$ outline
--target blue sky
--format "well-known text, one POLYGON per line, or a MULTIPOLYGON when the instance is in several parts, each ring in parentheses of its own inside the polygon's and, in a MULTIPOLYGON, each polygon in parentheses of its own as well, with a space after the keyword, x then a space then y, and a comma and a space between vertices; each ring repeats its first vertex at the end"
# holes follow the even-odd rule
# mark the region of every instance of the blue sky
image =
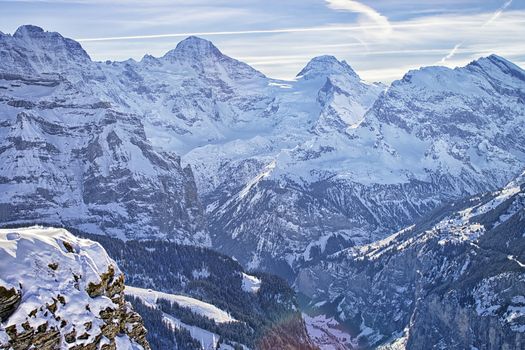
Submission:
POLYGON ((0 32, 13 33, 20 24, 34 24, 79 40, 94 60, 124 60, 128 58, 140 59, 146 53, 159 56, 171 49, 188 34, 196 34, 212 41, 225 53, 248 63, 271 77, 290 79, 314 56, 328 53, 344 59, 366 80, 390 82, 401 77, 407 70, 429 65, 444 65, 452 67, 465 64, 474 59, 493 53, 501 55, 525 67, 525 0, 488 0, 484 1, 458 0, 379 0, 375 1, 327 0, 232 0, 153 0, 147 1, 125 0, 108 1, 102 0, 0 0, 0 32))

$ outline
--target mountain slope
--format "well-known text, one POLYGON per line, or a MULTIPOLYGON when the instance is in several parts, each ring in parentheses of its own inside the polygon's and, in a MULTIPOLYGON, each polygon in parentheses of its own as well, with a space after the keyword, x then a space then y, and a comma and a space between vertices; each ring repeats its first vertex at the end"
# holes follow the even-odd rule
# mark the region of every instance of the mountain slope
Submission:
POLYGON ((14 211, 23 212, 21 220, 41 219, 96 232, 99 228, 111 235, 125 237, 134 231, 134 238, 149 235, 197 244, 209 244, 196 189, 210 212, 259 175, 284 149, 293 148, 316 134, 344 131, 346 123, 359 124, 365 111, 384 87, 363 82, 347 64, 329 56, 315 58, 295 83, 271 80, 245 64, 224 55, 208 41, 191 36, 161 58, 146 56, 139 61, 94 63, 76 42, 33 26, 22 26, 13 36, 1 34, 0 48, 6 63, 2 65, 2 106, 7 119, 2 123, 4 140, 2 156, 7 164, 13 164, 23 152, 38 152, 38 161, 5 167, 2 171, 3 182, 10 185, 4 206, 2 222, 16 222, 14 211), (184 161, 196 171, 196 188, 189 171, 181 168, 173 151, 183 155, 184 161), (31 213, 22 204, 33 202, 42 207, 48 205, 54 209, 31 213), (27 176, 26 172, 49 174, 48 184, 36 184, 37 178, 27 176), (342 119, 333 112, 334 108, 342 108, 351 115, 342 119), (11 201, 12 193, 25 192, 21 197, 11 201), (39 125, 44 121, 50 123, 47 129, 39 125), (86 116, 80 122, 74 115, 86 116), (116 229, 127 224, 127 229, 116 229), (58 175, 65 171, 66 177, 58 175))
POLYGON ((124 277, 116 265, 107 255, 100 245, 92 241, 79 239, 62 229, 46 229, 40 227, 0 230, 0 307, 2 311, 2 326, 0 330, 0 349, 68 349, 109 348, 121 350, 130 349, 136 350, 151 349, 145 338, 146 334, 141 318, 124 299, 124 277))
POLYGON ((475 347, 481 349, 518 349, 524 347, 525 315, 523 296, 525 289, 525 238, 525 186, 523 175, 501 190, 481 196, 477 196, 442 208, 423 220, 385 239, 366 246, 351 248, 332 255, 324 261, 304 269, 296 281, 298 287, 313 299, 312 305, 321 300, 333 305, 331 309, 321 306, 346 325, 354 343, 366 348, 394 338, 407 349, 426 349, 430 347, 469 349, 475 347))

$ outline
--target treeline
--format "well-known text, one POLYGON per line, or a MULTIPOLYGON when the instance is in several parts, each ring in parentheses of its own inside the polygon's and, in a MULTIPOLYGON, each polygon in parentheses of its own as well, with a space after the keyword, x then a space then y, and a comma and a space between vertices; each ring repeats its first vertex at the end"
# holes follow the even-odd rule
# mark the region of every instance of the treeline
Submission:
POLYGON ((150 307, 146 305, 138 298, 131 296, 127 296, 126 300, 130 301, 135 311, 137 311, 143 318, 146 329, 148 330, 147 339, 152 348, 152 349, 177 350, 190 350, 201 349, 202 347, 200 342, 192 338, 188 330, 173 328, 163 321, 163 315, 161 310, 150 307))
POLYGON ((159 301, 159 310, 146 312, 145 320, 155 315, 151 313, 160 312, 155 321, 152 344, 154 349, 170 349, 162 344, 162 336, 167 335, 161 321, 163 311, 187 324, 196 326, 219 335, 223 342, 241 343, 254 348, 261 338, 268 334, 269 330, 283 320, 298 314, 294 291, 290 288, 287 282, 279 277, 263 273, 250 273, 261 279, 261 287, 257 293, 246 292, 242 288, 242 275, 244 271, 241 265, 229 257, 209 249, 183 245, 162 241, 123 241, 105 236, 76 233, 82 236, 100 242, 126 275, 126 284, 138 287, 170 293, 187 295, 214 305, 221 309, 230 313, 239 322, 218 324, 212 320, 194 313, 190 309, 165 301, 159 301))

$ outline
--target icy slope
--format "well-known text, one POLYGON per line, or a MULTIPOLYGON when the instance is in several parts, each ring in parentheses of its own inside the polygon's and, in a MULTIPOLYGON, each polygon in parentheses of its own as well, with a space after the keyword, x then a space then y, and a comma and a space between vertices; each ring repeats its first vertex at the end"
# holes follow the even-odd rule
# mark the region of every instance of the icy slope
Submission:
POLYGON ((123 275, 99 244, 92 241, 79 239, 63 229, 33 227, 17 229, 6 229, 0 230, 0 305, 5 306, 5 295, 14 292, 18 301, 2 317, 2 326, 0 330, 0 347, 11 345, 17 349, 27 348, 31 345, 39 349, 76 349, 107 344, 121 350, 136 349, 149 349, 141 319, 124 300, 123 289, 123 275), (114 322, 121 325, 115 328, 114 322))

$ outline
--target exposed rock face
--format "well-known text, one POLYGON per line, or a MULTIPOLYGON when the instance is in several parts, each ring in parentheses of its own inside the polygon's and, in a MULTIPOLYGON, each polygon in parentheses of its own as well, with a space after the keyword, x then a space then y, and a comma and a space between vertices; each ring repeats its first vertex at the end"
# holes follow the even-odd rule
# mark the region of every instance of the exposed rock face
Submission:
POLYGON ((353 343, 365 348, 379 344, 393 337, 410 349, 444 348, 449 349, 522 349, 525 345, 525 232, 525 187, 522 176, 500 191, 460 202, 437 211, 425 220, 381 241, 362 247, 348 249, 329 257, 326 261, 303 270, 296 281, 297 286, 316 301, 328 300, 332 306, 330 312, 353 329, 353 343))
MULTIPOLYGON (((414 314, 414 325, 410 331, 406 349, 427 349, 429 344, 435 344, 446 348, 471 349, 473 343, 479 349, 487 349, 496 350, 501 349, 509 350, 520 349, 525 346, 525 333, 502 323, 497 315, 482 317, 471 307, 463 305, 452 293, 441 297, 433 295, 427 298, 424 302, 420 303, 414 314)), ((512 295, 521 295, 524 287, 522 279, 517 286, 508 286, 520 277, 510 273, 508 276, 500 276, 506 281, 495 286, 500 292, 506 285, 511 288, 512 295)), ((511 306, 504 312, 509 315, 513 313, 512 309, 523 308, 523 303, 512 303, 512 299, 506 300, 511 306)), ((523 318, 523 312, 517 316, 523 318)))
POLYGON ((20 303, 21 299, 21 293, 15 287, 8 289, 0 285, 0 320, 5 321, 16 309, 20 303))
POLYGON ((113 350, 123 349, 150 350, 145 329, 141 318, 124 299, 124 277, 99 244, 86 240, 80 240, 64 230, 32 228, 30 229, 0 230, 0 259, 17 272, 2 270, 2 279, 7 283, 17 282, 22 287, 20 291, 13 289, 1 289, 0 309, 9 311, 2 319, 3 323, 0 329, 0 349, 25 350, 31 348, 46 350, 72 349, 77 350, 94 350, 98 349, 113 350))

